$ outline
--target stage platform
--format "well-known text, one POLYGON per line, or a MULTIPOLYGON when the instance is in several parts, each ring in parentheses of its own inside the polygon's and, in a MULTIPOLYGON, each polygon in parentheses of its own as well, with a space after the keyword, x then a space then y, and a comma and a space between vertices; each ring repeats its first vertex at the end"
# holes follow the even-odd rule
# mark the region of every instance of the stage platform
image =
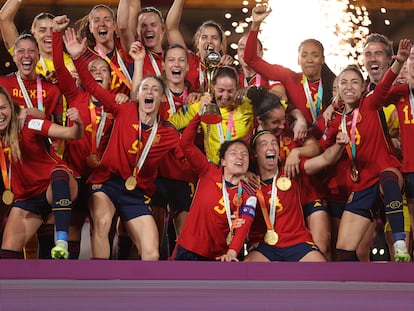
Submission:
POLYGON ((82 260, 72 261, 28 260, 0 260, 0 311, 29 310, 123 310, 277 310, 314 311, 335 310, 373 310, 377 311, 414 310, 414 263, 232 263, 210 262, 177 262, 159 261, 155 262, 82 260))

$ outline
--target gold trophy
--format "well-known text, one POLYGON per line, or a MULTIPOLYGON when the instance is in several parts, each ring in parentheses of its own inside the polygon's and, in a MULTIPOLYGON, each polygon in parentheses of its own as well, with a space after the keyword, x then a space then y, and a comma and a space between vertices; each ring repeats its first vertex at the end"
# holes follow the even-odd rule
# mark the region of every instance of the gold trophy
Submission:
POLYGON ((213 98, 212 102, 209 104, 204 106, 203 111, 201 118, 201 121, 207 124, 216 124, 221 122, 222 120, 221 114, 218 106, 215 101, 214 97, 214 93, 213 78, 218 65, 221 59, 220 53, 214 51, 211 46, 207 45, 206 50, 208 53, 205 59, 206 68, 205 72, 205 76, 207 81, 207 86, 206 91, 211 94, 212 94, 213 98))

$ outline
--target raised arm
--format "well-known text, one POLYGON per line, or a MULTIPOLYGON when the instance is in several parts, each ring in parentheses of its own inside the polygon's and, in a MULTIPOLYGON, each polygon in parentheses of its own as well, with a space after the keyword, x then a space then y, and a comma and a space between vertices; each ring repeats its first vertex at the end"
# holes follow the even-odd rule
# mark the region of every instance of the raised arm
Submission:
POLYGON ((77 69, 83 87, 101 103, 104 107, 107 112, 116 113, 119 105, 115 103, 115 95, 108 91, 104 89, 97 83, 88 69, 85 62, 82 59, 81 55, 83 50, 86 45, 86 38, 84 38, 80 44, 77 40, 75 30, 72 28, 67 28, 65 32, 63 39, 65 45, 68 52, 71 56, 77 69))
POLYGON ((68 119, 74 123, 71 127, 64 127, 54 123, 51 125, 48 131, 48 136, 52 138, 69 139, 80 139, 83 135, 83 124, 78 111, 76 108, 68 108, 67 113, 68 119))
POLYGON ((401 39, 399 43, 397 54, 393 57, 394 61, 390 68, 381 79, 375 88, 372 97, 371 102, 374 107, 378 110, 382 109, 387 100, 388 95, 394 81, 400 72, 403 66, 405 61, 408 59, 412 45, 410 39, 401 39))
POLYGON ((304 170, 307 175, 312 175, 337 162, 341 156, 346 146, 349 142, 349 137, 346 133, 338 132, 336 139, 336 143, 328 148, 321 154, 315 157, 308 159, 304 164, 304 170))
POLYGON ((2 36, 6 49, 9 50, 13 46, 16 39, 19 35, 19 33, 14 22, 14 19, 21 5, 22 0, 7 0, 4 4, 0 11, 0 28, 2 36))
POLYGON ((404 64, 410 55, 410 53, 412 45, 410 40, 408 39, 401 39, 399 43, 397 54, 393 56, 394 61, 392 65, 391 66, 391 70, 397 75, 399 74, 404 65, 404 64))
POLYGON ((141 9, 141 4, 140 0, 119 0, 117 14, 117 19, 118 33, 122 46, 125 51, 129 51, 131 45, 136 39, 137 19, 138 13, 141 9))
POLYGON ((61 92, 67 97, 68 101, 75 96, 79 90, 76 85, 76 83, 71 74, 64 64, 64 56, 62 36, 62 31, 68 26, 70 21, 65 14, 54 18, 52 23, 53 31, 52 40, 53 48, 52 53, 53 57, 53 61, 55 69, 55 74, 58 81, 58 86, 61 92))
POLYGON ((141 42, 140 41, 136 41, 134 42, 133 42, 129 51, 130 56, 134 59, 134 73, 132 79, 130 97, 132 101, 136 101, 138 97, 138 89, 143 77, 143 69, 144 59, 146 54, 145 49, 141 42))
POLYGON ((184 0, 175 0, 170 8, 166 17, 165 23, 167 35, 168 43, 169 45, 178 44, 185 47, 186 46, 185 41, 179 29, 184 4, 184 0))

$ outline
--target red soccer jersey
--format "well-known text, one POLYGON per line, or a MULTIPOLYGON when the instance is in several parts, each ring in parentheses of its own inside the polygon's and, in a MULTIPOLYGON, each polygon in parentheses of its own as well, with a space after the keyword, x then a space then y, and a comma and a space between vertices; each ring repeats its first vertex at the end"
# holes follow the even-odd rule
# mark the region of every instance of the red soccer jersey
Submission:
MULTIPOLYGON (((300 110, 306 119, 309 125, 313 124, 313 120, 310 108, 307 101, 302 81, 303 77, 303 73, 298 73, 280 65, 272 64, 265 61, 257 55, 257 41, 258 31, 250 31, 246 42, 244 58, 249 67, 259 74, 264 78, 268 80, 279 81, 282 83, 286 90, 286 94, 288 98, 289 106, 292 105, 300 110)), ((308 82, 312 98, 314 100, 318 91, 319 82, 308 82)), ((324 109, 320 106, 320 114, 324 109)))
MULTIPOLYGON (((334 164, 326 168, 317 175, 321 177, 319 182, 325 186, 324 195, 328 201, 346 203, 352 188, 353 183, 350 177, 351 162, 345 150, 344 151, 339 160, 334 164)), ((318 132, 324 132, 326 128, 324 119, 320 117, 314 129, 318 127, 318 132)), ((334 110, 333 119, 337 118, 341 119, 343 107, 339 107, 334 110)), ((321 147, 326 150, 327 146, 322 136, 320 143, 321 147)))
MULTIPOLYGON (((191 205, 189 214, 184 225, 181 236, 178 239, 178 244, 186 249, 199 255, 213 260, 217 257, 227 253, 228 249, 233 249, 237 252, 240 251, 254 217, 254 209, 248 209, 243 212, 243 207, 248 196, 243 190, 242 195, 242 206, 239 212, 239 216, 247 221, 240 227, 235 229, 234 236, 229 246, 226 242, 226 236, 230 231, 224 203, 222 187, 224 186, 222 180, 222 169, 208 162, 207 158, 194 144, 194 139, 200 119, 198 113, 191 122, 184 132, 180 143, 187 158, 197 173, 199 177, 197 188, 191 205)), ((237 207, 234 203, 233 198, 238 195, 238 186, 225 185, 229 196, 231 214, 237 211, 237 207)))
MULTIPOLYGON (((43 110, 48 120, 52 115, 60 119, 63 110, 62 103, 62 99, 61 94, 58 87, 55 85, 46 81, 42 76, 41 79, 41 83, 43 102, 43 110)), ((19 85, 17 80, 16 73, 12 73, 6 76, 0 77, 0 83, 9 93, 13 101, 20 105, 23 109, 28 107, 26 103, 24 98, 23 93, 19 85)), ((36 79, 32 80, 28 80, 22 79, 33 106, 34 108, 38 108, 37 83, 36 79)))
POLYGON ((391 90, 392 94, 402 94, 404 95, 398 96, 399 100, 394 102, 397 109, 399 121, 400 129, 400 133, 402 153, 402 172, 406 173, 410 172, 414 172, 414 162, 413 158, 414 152, 414 144, 412 144, 411 140, 414 135, 414 119, 413 117, 409 99, 410 91, 408 85, 402 85, 394 86, 391 90))
POLYGON ((262 77, 258 78, 257 74, 255 74, 251 77, 246 77, 243 71, 240 71, 239 74, 239 84, 241 88, 246 88, 252 86, 261 86, 266 88, 270 88, 269 81, 266 79, 262 77))
MULTIPOLYGON (((111 52, 106 55, 110 60, 114 67, 118 68, 119 71, 122 71, 118 60, 117 52, 120 57, 124 63, 128 71, 131 78, 132 78, 133 68, 133 60, 129 56, 128 52, 124 51, 120 42, 119 39, 115 39, 115 49, 111 52)), ((125 94, 129 96, 130 90, 127 86, 115 71, 111 67, 111 72, 112 78, 110 86, 110 89, 113 94, 121 93, 125 94)), ((98 52, 88 47, 82 55, 83 60, 87 63, 100 56, 98 52)))
POLYGON ((171 100, 172 102, 170 104, 170 100, 166 95, 166 101, 162 102, 159 109, 159 115, 162 120, 168 120, 170 116, 174 114, 174 110, 176 111, 180 109, 187 109, 187 105, 185 105, 185 102, 189 93, 189 92, 186 86, 184 90, 181 94, 175 94, 171 92, 170 91, 171 96, 171 100), (174 106, 174 108, 171 107, 172 103, 174 106))
MULTIPOLYGON (((125 179, 132 175, 134 168, 137 163, 137 155, 140 143, 138 139, 140 123, 137 104, 133 102, 121 104, 115 102, 114 95, 103 89, 93 78, 82 59, 80 58, 74 61, 74 62, 81 78, 82 83, 89 92, 102 103, 106 111, 110 113, 114 116, 114 121, 110 139, 99 166, 91 175, 88 180, 89 183, 98 184, 109 180, 117 176, 120 176, 125 179)), ((150 196, 154 193, 155 189, 154 181, 157 177, 157 173, 160 162, 170 150, 174 149, 178 144, 179 136, 176 130, 171 126, 167 126, 163 123, 160 123, 154 139, 147 157, 142 167, 137 176, 137 187, 141 188, 146 194, 150 196)), ((152 129, 143 125, 142 130, 141 144, 145 146, 152 129)))
MULTIPOLYGON (((300 187, 294 178, 292 181, 292 186, 287 191, 277 190, 276 213, 274 227, 275 230, 279 236, 279 240, 275 247, 280 248, 291 246, 303 242, 312 242, 312 238, 310 232, 306 229, 304 219, 300 197, 300 187)), ((264 241, 264 236, 267 230, 264 218, 263 219, 262 207, 259 200, 258 203, 255 218, 251 227, 248 238, 249 245, 253 245, 255 243, 264 241)), ((266 206, 266 212, 269 216, 271 195, 272 191, 272 179, 265 181, 261 181, 261 188, 266 206)), ((281 177, 281 172, 279 172, 278 177, 281 177)))
POLYGON ((159 73, 162 73, 162 65, 163 57, 162 53, 154 53, 156 52, 146 50, 146 54, 144 59, 143 70, 143 77, 145 77, 151 75, 157 76, 159 75, 156 70, 158 68, 159 73), (152 62, 150 55, 151 57, 152 55, 153 61, 152 62))
POLYGON ((188 50, 187 54, 188 56, 189 70, 186 75, 186 79, 190 84, 192 89, 196 91, 200 91, 200 78, 203 82, 204 87, 206 82, 205 83, 204 72, 205 68, 204 64, 202 64, 199 56, 188 50))
POLYGON ((53 170, 58 167, 65 166, 64 162, 58 158, 50 154, 46 148, 45 139, 48 135, 48 132, 52 122, 48 120, 40 119, 36 119, 28 116, 24 126, 20 134, 20 140, 19 144, 22 157, 21 161, 14 161, 11 165, 11 184, 12 190, 15 196, 15 200, 24 200, 32 198, 41 194, 46 191, 50 183, 50 176, 53 170))
MULTIPOLYGON (((171 179, 181 180, 196 183, 197 177, 192 170, 191 166, 180 149, 178 149, 168 153, 165 159, 161 162, 160 166, 159 175, 171 179)), ((187 109, 187 106, 183 104, 185 101, 188 94, 188 90, 186 86, 182 94, 178 95, 171 93, 171 98, 174 105, 173 109, 171 108, 169 100, 161 103, 159 110, 159 114, 161 119, 166 120, 172 115, 174 114, 174 110, 176 111, 180 109, 187 109)))
MULTIPOLYGON (((389 69, 373 91, 364 96, 361 100, 359 106, 359 114, 357 118, 355 131, 356 155, 356 167, 360 174, 360 182, 353 184, 352 191, 359 191, 367 188, 378 182, 380 173, 387 168, 393 167, 400 170, 401 164, 390 148, 388 140, 384 134, 379 114, 379 110, 381 110, 384 102, 386 102, 387 96, 396 75, 389 69)), ((336 117, 330 124, 328 129, 321 142, 324 150, 328 146, 334 144, 336 140, 336 135, 341 129, 341 117, 336 117)), ((350 132, 351 130, 353 117, 356 110, 346 116, 346 129, 349 136, 352 139, 350 132)))
MULTIPOLYGON (((302 205, 312 202, 319 199, 322 199, 324 191, 320 189, 321 183, 317 175, 301 175, 298 179, 300 186, 301 199, 302 205)), ((297 147, 303 146, 302 142, 294 140, 294 134, 288 123, 286 121, 285 127, 281 134, 279 138, 279 153, 282 165, 284 168, 286 158, 289 156, 290 151, 297 147)), ((281 174, 284 174, 283 170, 281 174)))
MULTIPOLYGON (((91 97, 89 93, 78 88, 70 73, 65 67, 63 59, 63 51, 62 36, 60 32, 53 32, 53 59, 56 70, 56 76, 58 80, 58 86, 67 99, 69 107, 73 107, 77 108, 84 125, 84 136, 78 140, 66 140, 65 147, 64 160, 72 167, 83 177, 88 177, 92 170, 87 164, 86 157, 90 155, 91 151, 91 136, 92 130, 90 102, 91 104, 91 97)), ((113 119, 112 114, 106 114, 106 118, 97 152, 98 156, 101 156, 108 142, 113 119)), ((93 104, 94 109, 96 126, 98 129, 101 119, 103 110, 102 106, 98 107, 93 104)))

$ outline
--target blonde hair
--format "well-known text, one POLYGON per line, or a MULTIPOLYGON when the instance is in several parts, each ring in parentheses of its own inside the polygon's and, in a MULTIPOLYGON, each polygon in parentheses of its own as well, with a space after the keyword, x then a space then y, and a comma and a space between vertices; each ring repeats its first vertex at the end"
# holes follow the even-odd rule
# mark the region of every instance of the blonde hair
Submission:
POLYGON ((11 109, 11 117, 10 122, 7 126, 4 133, 3 137, 3 141, 7 147, 9 145, 11 157, 11 161, 21 161, 21 152, 19 142, 20 141, 19 134, 20 133, 18 115, 20 111, 20 107, 15 103, 12 100, 8 92, 4 87, 0 86, 0 94, 3 94, 11 109))

